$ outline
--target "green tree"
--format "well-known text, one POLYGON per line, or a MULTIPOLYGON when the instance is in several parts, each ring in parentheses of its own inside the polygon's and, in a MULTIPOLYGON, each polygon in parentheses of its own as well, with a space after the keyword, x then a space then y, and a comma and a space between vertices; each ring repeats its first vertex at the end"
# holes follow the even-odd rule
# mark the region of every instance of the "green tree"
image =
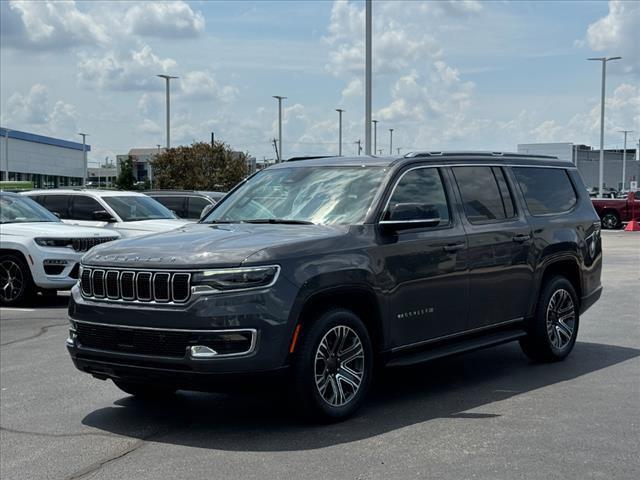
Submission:
POLYGON ((129 190, 133 189, 134 184, 136 180, 133 171, 133 158, 129 155, 126 159, 120 162, 120 171, 116 180, 116 184, 117 188, 124 190, 129 190))
POLYGON ((152 163, 154 174, 154 180, 159 188, 168 189, 209 190, 227 191, 245 178, 248 172, 246 164, 247 154, 240 152, 235 152, 227 145, 217 141, 213 146, 209 143, 197 142, 189 146, 182 146, 168 149, 156 156, 152 163))

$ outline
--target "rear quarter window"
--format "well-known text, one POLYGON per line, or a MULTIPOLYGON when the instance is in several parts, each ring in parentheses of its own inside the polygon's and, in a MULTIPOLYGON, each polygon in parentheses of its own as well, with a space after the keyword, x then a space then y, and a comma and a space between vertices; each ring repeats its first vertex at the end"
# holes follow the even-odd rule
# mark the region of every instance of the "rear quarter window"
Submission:
POLYGON ((561 213, 569 210, 577 203, 577 196, 567 171, 561 168, 513 167, 514 173, 524 196, 528 209, 532 215, 541 215, 561 213))

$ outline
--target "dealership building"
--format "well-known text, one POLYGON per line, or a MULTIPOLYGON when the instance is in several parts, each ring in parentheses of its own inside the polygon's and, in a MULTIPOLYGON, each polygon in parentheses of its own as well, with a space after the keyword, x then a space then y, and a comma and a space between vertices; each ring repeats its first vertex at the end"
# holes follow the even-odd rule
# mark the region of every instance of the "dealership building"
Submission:
POLYGON ((36 188, 50 188, 74 186, 81 186, 83 182, 84 170, 84 153, 91 150, 91 145, 85 145, 83 150, 83 144, 76 142, 4 128, 0 128, 0 180, 19 181, 31 181, 36 188))
MULTIPOLYGON (((565 142, 563 143, 546 143, 518 144, 517 149, 518 153, 545 155, 555 156, 562 160, 571 162, 576 165, 587 187, 593 187, 598 186, 600 150, 584 145, 565 142)), ((604 149, 604 186, 610 188, 621 189, 622 184, 623 162, 624 153, 622 149, 604 149)), ((637 181, 640 177, 640 164, 636 148, 627 148, 626 153, 624 189, 629 189, 629 181, 637 181)))

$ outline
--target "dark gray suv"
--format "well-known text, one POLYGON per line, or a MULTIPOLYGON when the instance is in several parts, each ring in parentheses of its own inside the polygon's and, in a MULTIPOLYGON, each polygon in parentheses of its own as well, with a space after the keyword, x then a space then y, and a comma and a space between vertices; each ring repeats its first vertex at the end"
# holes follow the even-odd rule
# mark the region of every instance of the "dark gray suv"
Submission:
POLYGON ((77 368, 100 379, 110 379, 126 393, 154 398, 183 389, 213 391, 227 388, 229 379, 249 383, 253 377, 281 373, 295 394, 296 405, 323 418, 336 419, 348 416, 364 401, 376 365, 408 365, 461 352, 518 340, 527 356, 543 361, 560 361, 570 353, 576 340, 580 316, 602 293, 600 223, 579 174, 572 164, 552 158, 502 153, 419 152, 398 158, 344 157, 299 159, 275 165, 250 177, 219 202, 202 222, 170 232, 119 241, 95 248, 84 257, 79 284, 73 289, 69 309, 71 328, 67 346, 77 368))

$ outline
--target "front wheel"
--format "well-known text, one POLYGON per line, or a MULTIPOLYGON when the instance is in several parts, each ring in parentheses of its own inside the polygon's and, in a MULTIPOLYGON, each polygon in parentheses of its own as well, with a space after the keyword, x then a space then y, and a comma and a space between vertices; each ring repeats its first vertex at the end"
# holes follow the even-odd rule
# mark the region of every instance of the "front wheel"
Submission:
POLYGON ((29 268, 23 258, 15 254, 4 254, 0 256, 0 304, 9 306, 23 304, 33 296, 35 289, 29 268))
POLYGON ((305 414, 310 414, 320 420, 340 420, 346 418, 355 412, 363 402, 371 382, 373 363, 373 351, 369 334, 366 327, 357 315, 347 309, 337 308, 324 313, 312 323, 308 323, 308 330, 304 332, 294 366, 294 378, 297 397, 297 404, 305 414))
POLYGON ((572 350, 576 341, 579 323, 578 299, 573 285, 564 276, 555 276, 546 281, 542 289, 536 312, 529 329, 528 335, 521 340, 520 344, 526 355, 535 360, 549 362, 562 360, 567 357, 572 350))

